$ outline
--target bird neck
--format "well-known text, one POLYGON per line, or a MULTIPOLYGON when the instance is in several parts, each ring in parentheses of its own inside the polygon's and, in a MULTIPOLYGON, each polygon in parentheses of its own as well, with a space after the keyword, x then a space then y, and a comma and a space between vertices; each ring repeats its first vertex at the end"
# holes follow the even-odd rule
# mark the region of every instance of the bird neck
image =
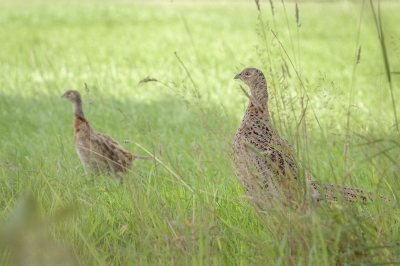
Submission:
POLYGON ((73 108, 74 116, 77 118, 81 119, 85 119, 85 115, 84 115, 82 107, 82 103, 81 100, 76 100, 78 101, 73 102, 73 108))
POLYGON ((268 113, 268 94, 267 85, 264 77, 262 75, 255 83, 250 86, 251 96, 251 102, 255 107, 260 108, 263 112, 268 113))

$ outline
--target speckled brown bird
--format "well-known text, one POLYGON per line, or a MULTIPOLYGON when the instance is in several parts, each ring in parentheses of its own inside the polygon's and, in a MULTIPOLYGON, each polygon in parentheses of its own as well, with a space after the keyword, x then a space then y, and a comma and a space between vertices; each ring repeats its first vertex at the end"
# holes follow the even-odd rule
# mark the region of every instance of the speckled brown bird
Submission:
POLYGON ((272 123, 268 109, 268 94, 266 78, 262 72, 255 68, 247 68, 233 78, 239 79, 245 83, 250 89, 250 101, 241 123, 235 135, 232 147, 232 155, 233 165, 235 173, 242 184, 248 196, 252 198, 255 204, 260 207, 266 204, 270 204, 272 199, 291 201, 301 190, 300 183, 308 184, 310 193, 318 201, 322 200, 337 201, 337 193, 344 201, 353 202, 359 199, 363 202, 373 200, 375 196, 360 189, 321 183, 308 178, 307 182, 299 182, 298 175, 298 163, 294 160, 293 150, 289 142, 285 139, 278 135, 272 123))
POLYGON ((80 93, 78 91, 70 90, 62 94, 62 98, 69 100, 73 104, 74 122, 74 140, 77 153, 84 167, 89 174, 96 174, 100 172, 106 172, 113 173, 119 181, 123 182, 123 174, 132 167, 132 159, 135 157, 130 152, 125 150, 116 140, 102 133, 100 133, 94 130, 85 116, 82 107, 82 102, 80 93))

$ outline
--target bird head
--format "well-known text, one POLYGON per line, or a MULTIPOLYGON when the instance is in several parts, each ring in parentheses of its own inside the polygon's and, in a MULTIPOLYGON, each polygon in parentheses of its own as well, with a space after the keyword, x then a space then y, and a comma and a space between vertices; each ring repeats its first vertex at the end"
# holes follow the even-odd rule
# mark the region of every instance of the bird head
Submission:
POLYGON ((251 84, 255 84, 261 75, 262 76, 263 76, 262 72, 259 70, 255 68, 245 68, 243 71, 235 76, 234 79, 239 79, 243 81, 244 83, 250 87, 251 84))
POLYGON ((75 103, 76 102, 80 102, 81 100, 81 96, 79 92, 74 90, 70 90, 66 92, 60 97, 63 98, 64 98, 70 101, 71 102, 75 103))

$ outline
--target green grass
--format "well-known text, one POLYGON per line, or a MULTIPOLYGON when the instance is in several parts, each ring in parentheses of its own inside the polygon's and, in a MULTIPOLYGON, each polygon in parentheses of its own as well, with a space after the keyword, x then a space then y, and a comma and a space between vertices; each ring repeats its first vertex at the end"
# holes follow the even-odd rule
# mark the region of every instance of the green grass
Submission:
MULTIPOLYGON (((271 115, 279 132, 293 144, 305 165, 316 179, 360 187, 396 200, 398 188, 400 139, 396 127, 391 94, 376 25, 369 3, 298 3, 301 27, 297 27, 294 3, 274 2, 274 16, 268 1, 261 2, 261 18, 254 2, 224 2, 210 3, 174 1, 144 3, 124 1, 27 2, 5 0, 0 5, 0 198, 2 229, 0 233, 0 265, 55 265, 56 259, 68 265, 369 265, 397 262, 400 252, 397 243, 400 236, 398 205, 386 203, 357 204, 353 207, 331 204, 316 208, 299 205, 297 209, 279 206, 264 213, 257 212, 249 202, 241 197, 244 193, 231 167, 230 146, 248 101, 233 77, 245 67, 252 66, 263 70, 268 79, 271 115), (73 146, 71 104, 59 97, 68 89, 80 90, 84 97, 84 111, 94 128, 115 138, 127 149, 136 154, 146 155, 145 149, 158 157, 161 162, 135 161, 133 171, 122 186, 106 175, 90 180, 86 175, 73 146), (138 83, 148 76, 159 82, 138 83), (357 50, 361 46, 361 61, 356 65, 357 50), (89 94, 85 93, 84 83, 88 83, 89 94)), ((400 5, 385 1, 380 8, 390 70, 397 73, 400 67, 398 14, 400 5)), ((399 76, 392 74, 393 99, 398 100, 399 76)))

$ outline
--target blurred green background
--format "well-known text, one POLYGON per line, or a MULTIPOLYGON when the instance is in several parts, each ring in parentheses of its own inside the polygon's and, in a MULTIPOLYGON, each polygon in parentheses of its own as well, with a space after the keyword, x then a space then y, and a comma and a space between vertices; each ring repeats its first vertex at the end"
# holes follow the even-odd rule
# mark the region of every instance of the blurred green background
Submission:
MULTIPOLYGON (((232 170, 230 158, 230 146, 247 104, 248 100, 233 77, 245 67, 257 67, 266 74, 270 96, 270 111, 278 131, 290 141, 316 179, 355 185, 394 198, 398 187, 398 133, 393 104, 398 102, 400 29, 397 25, 400 3, 387 1, 381 2, 380 11, 392 84, 388 82, 381 45, 370 1, 299 2, 296 20, 296 2, 260 1, 260 12, 255 1, 3 1, 0 5, 0 192, 1 218, 6 224, 18 199, 29 193, 29 201, 36 206, 40 225, 62 210, 72 208, 71 213, 45 230, 46 241, 64 242, 75 258, 65 264, 96 265, 156 265, 218 265, 303 264, 320 265, 390 261, 398 253, 390 249, 369 251, 359 258, 356 252, 342 247, 356 246, 360 238, 335 237, 344 234, 352 236, 366 235, 371 238, 359 242, 367 251, 371 244, 391 245, 398 235, 397 227, 391 223, 399 218, 395 207, 384 215, 359 206, 360 215, 373 215, 366 220, 380 220, 365 232, 356 210, 341 215, 344 220, 334 220, 328 206, 328 221, 338 222, 332 225, 320 216, 312 218, 317 225, 292 233, 292 228, 304 223, 302 214, 291 222, 276 213, 266 220, 254 211, 250 203, 240 197, 244 193, 232 170), (163 163, 136 161, 130 178, 121 187, 107 176, 94 180, 87 177, 74 149, 71 104, 59 97, 69 89, 79 90, 83 96, 85 114, 96 130, 110 135, 133 153, 147 155, 145 149, 159 158, 163 163), (156 78, 157 82, 139 83, 147 77, 156 78), (191 190, 182 185, 177 176, 186 182, 191 190), (361 46, 360 60, 356 56, 361 46)), ((47 247, 36 244, 27 251, 18 244, 5 247, 2 257, 4 264, 13 262, 16 254, 47 247)), ((32 254, 37 265, 55 265, 52 257, 32 254)), ((37 227, 21 225, 20 233, 37 227)), ((17 233, 10 238, 27 242, 17 233)), ((27 264, 16 259, 16 264, 27 264)))

